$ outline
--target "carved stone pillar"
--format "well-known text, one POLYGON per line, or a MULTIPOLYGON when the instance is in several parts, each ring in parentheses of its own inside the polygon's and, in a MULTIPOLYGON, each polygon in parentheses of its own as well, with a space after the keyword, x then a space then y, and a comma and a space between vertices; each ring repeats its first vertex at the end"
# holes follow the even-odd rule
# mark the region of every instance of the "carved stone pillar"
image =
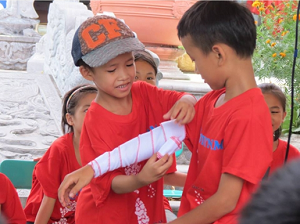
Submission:
POLYGON ((26 70, 26 66, 29 59, 34 53, 35 49, 35 43, 39 41, 40 36, 35 30, 36 26, 39 22, 38 17, 33 7, 34 0, 7 0, 7 8, 1 10, 0 17, 0 69, 22 70, 26 70))
POLYGON ((48 15, 47 34, 43 36, 43 40, 40 42, 42 45, 44 56, 44 73, 52 76, 62 95, 69 90, 77 85, 87 83, 87 81, 80 74, 78 67, 75 67, 71 54, 71 50, 73 37, 79 25, 89 17, 93 16, 92 12, 82 3, 79 3, 79 0, 54 0, 54 2, 50 4, 48 15))

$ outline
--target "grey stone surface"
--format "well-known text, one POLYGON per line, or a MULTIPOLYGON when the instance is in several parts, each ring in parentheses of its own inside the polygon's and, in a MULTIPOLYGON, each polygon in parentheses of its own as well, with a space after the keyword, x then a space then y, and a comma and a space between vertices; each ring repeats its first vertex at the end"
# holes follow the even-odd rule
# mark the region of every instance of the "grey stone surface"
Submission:
POLYGON ((24 72, 9 72, 0 70, 0 120, 0 162, 4 159, 31 159, 42 156, 55 139, 61 135, 60 126, 61 112, 61 100, 54 85, 49 77, 45 75, 35 75, 24 72))

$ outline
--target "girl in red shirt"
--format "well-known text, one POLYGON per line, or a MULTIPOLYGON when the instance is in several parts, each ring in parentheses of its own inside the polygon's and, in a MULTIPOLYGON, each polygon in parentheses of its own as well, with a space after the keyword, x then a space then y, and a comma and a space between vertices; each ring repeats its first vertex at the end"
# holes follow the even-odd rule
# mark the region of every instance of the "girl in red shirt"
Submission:
POLYGON ((62 207, 57 198, 57 191, 61 182, 67 174, 81 167, 81 161, 79 151, 79 143, 82 125, 86 113, 92 101, 96 96, 97 90, 94 86, 86 85, 82 85, 74 88, 65 94, 63 101, 62 116, 62 130, 65 135, 55 140, 51 146, 35 167, 33 174, 33 185, 24 210, 27 218, 27 224, 35 223, 35 224, 58 223, 75 223, 75 210, 77 198, 73 200, 71 200, 67 207, 62 207))
MULTIPOLYGON (((286 97, 282 91, 279 87, 272 83, 264 83, 257 86, 262 90, 263 95, 270 111, 272 120, 272 126, 274 134, 273 151, 273 160, 270 169, 270 173, 273 173, 277 168, 281 167, 284 163, 285 158, 286 154, 287 142, 280 139, 281 131, 281 126, 286 116, 286 97)), ((288 160, 294 159, 300 156, 300 151, 291 145, 289 145, 289 149, 288 160)))

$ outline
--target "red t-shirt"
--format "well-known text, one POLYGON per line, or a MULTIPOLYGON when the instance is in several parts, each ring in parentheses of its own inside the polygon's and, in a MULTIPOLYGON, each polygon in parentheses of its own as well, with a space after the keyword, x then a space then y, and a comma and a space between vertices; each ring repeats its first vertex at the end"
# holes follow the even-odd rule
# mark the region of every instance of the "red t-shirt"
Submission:
MULTIPOLYGON (((277 140, 279 140, 277 148, 273 153, 273 160, 271 164, 270 170, 270 174, 273 173, 273 172, 284 164, 285 157, 287 145, 287 142, 280 139, 277 140)), ((288 161, 295 159, 300 157, 300 153, 299 150, 290 144, 289 147, 288 161)))
POLYGON ((0 208, 1 213, 6 219, 7 223, 12 224, 24 224, 26 223, 26 219, 20 200, 17 192, 10 180, 8 179, 6 175, 0 173, 0 200, 1 210, 0 208))
POLYGON ((233 224, 237 223, 237 216, 238 212, 248 199, 251 194, 266 172, 272 160, 272 149, 273 139, 270 113, 260 89, 258 88, 253 88, 234 98, 222 105, 216 108, 214 106, 219 97, 225 92, 225 89, 210 92, 200 99, 196 105, 196 114, 194 120, 186 126, 188 139, 186 141, 187 146, 192 152, 192 156, 186 182, 181 201, 181 205, 178 213, 178 217, 190 211, 202 203, 216 193, 219 185, 221 174, 228 173, 244 179, 244 184, 236 208, 230 213, 217 220, 215 224, 224 223, 233 224))
POLYGON ((56 202, 52 214, 48 223, 60 222, 67 223, 75 223, 75 210, 77 198, 70 203, 68 207, 63 207, 60 203, 58 199, 58 189, 65 176, 70 173, 80 168, 80 165, 79 165, 75 155, 75 150, 73 144, 73 133, 69 133, 55 140, 47 151, 41 159, 36 165, 33 172, 33 182, 31 191, 29 196, 27 200, 26 206, 24 210, 27 218, 27 221, 34 222, 42 201, 44 194, 48 197, 56 199, 56 202))
MULTIPOLYGON (((131 113, 127 115, 117 115, 108 111, 95 102, 92 103, 86 115, 82 131, 80 143, 80 152, 83 165, 104 153, 112 150, 119 145, 149 130, 150 127, 158 126, 162 119, 162 114, 166 113, 183 94, 172 91, 166 91, 142 82, 137 82, 133 84, 131 91, 133 104, 131 113)), ((116 194, 111 189, 111 183, 114 177, 118 175, 134 175, 141 171, 146 161, 136 164, 107 173, 102 176, 93 179, 89 185, 82 190, 77 203, 76 216, 76 224, 82 224, 91 223, 95 224, 102 223, 126 224, 149 223, 157 223, 166 222, 165 213, 163 202, 163 179, 160 180, 130 193, 122 194, 116 194)))

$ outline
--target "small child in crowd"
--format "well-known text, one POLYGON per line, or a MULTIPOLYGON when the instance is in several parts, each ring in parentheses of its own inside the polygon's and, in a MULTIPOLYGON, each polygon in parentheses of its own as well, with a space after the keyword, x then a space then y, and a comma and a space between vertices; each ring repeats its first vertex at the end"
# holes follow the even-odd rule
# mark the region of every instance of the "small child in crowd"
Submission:
MULTIPOLYGON (((286 98, 284 94, 280 88, 274 84, 270 83, 264 83, 257 86, 262 90, 263 95, 270 111, 272 120, 273 136, 273 160, 270 167, 270 174, 274 172, 275 170, 283 165, 285 161, 286 152, 287 146, 287 142, 280 139, 281 131, 281 126, 286 116, 286 98)), ((291 145, 289 145, 289 149, 287 161, 300 157, 300 153, 298 149, 291 145)))
POLYGON ((178 214, 179 218, 169 223, 176 224, 183 223, 196 224, 209 223, 236 224, 240 211, 256 189, 271 163, 272 159, 272 125, 269 111, 263 96, 255 81, 251 58, 256 44, 256 28, 252 14, 247 8, 234 1, 197 1, 192 7, 185 12, 178 25, 178 35, 187 53, 195 63, 196 71, 213 90, 200 99, 195 106, 196 112, 195 118, 186 126, 188 139, 184 142, 192 152, 192 156, 178 214))
POLYGON ((67 207, 63 207, 57 199, 57 192, 60 184, 65 176, 69 173, 80 168, 81 166, 81 161, 79 151, 79 143, 82 126, 85 115, 93 99, 95 99, 97 91, 96 87, 89 85, 82 85, 74 88, 65 94, 63 101, 62 116, 61 124, 64 135, 53 142, 51 146, 37 164, 34 169, 33 174, 33 185, 24 210, 27 218, 27 224, 68 223, 75 223, 75 210, 77 198, 71 201, 67 207))
POLYGON ((158 67, 160 62, 158 55, 149 50, 145 49, 146 50, 139 51, 135 51, 134 53, 134 57, 136 68, 136 73, 135 80, 138 81, 144 81, 152 85, 157 86, 158 86, 159 80, 163 78, 163 76, 161 72, 158 67))
POLYGON ((15 188, 7 176, 2 173, 0 173, 0 220, 2 220, 1 216, 3 216, 3 221, 5 218, 5 223, 10 224, 22 224, 26 223, 26 219, 20 200, 17 192, 15 188))
MULTIPOLYGON (((136 75, 135 79, 138 81, 143 81, 155 86, 157 86, 159 81, 162 77, 162 73, 160 72, 158 68, 160 60, 158 56, 154 53, 148 50, 142 51, 134 51, 134 55, 136 67, 136 75)), ((169 170, 166 173, 164 177, 164 184, 181 187, 183 187, 186 179, 186 174, 178 172, 177 173, 175 153, 173 156, 173 163, 169 170)), ((176 215, 173 213, 168 200, 165 196, 164 198, 164 202, 166 214, 167 222, 169 222, 176 219, 176 215)), ((163 113, 161 116, 161 122, 163 122, 163 113)))
MULTIPOLYGON (((90 107, 84 122, 80 144, 80 153, 83 166, 100 155, 113 149, 132 138, 144 133, 152 127, 158 126, 162 120, 162 116, 166 119, 175 118, 178 123, 185 124, 192 120, 194 113, 195 98, 190 95, 160 89, 143 82, 134 82, 136 74, 133 51, 144 50, 143 44, 136 38, 131 30, 122 22, 118 19, 103 15, 89 18, 79 27, 74 36, 72 50, 72 55, 75 63, 84 78, 94 82, 98 90, 96 98, 90 107)), ((148 160, 124 168, 120 168, 93 179, 89 185, 82 189, 77 204, 75 217, 77 224, 94 223, 159 223, 166 222, 163 200, 163 182, 162 178, 173 162, 173 158, 167 154, 158 161, 155 154, 148 160)), ((93 177, 94 173, 92 166, 88 165, 77 171, 73 172, 81 177, 89 176, 93 177)))

